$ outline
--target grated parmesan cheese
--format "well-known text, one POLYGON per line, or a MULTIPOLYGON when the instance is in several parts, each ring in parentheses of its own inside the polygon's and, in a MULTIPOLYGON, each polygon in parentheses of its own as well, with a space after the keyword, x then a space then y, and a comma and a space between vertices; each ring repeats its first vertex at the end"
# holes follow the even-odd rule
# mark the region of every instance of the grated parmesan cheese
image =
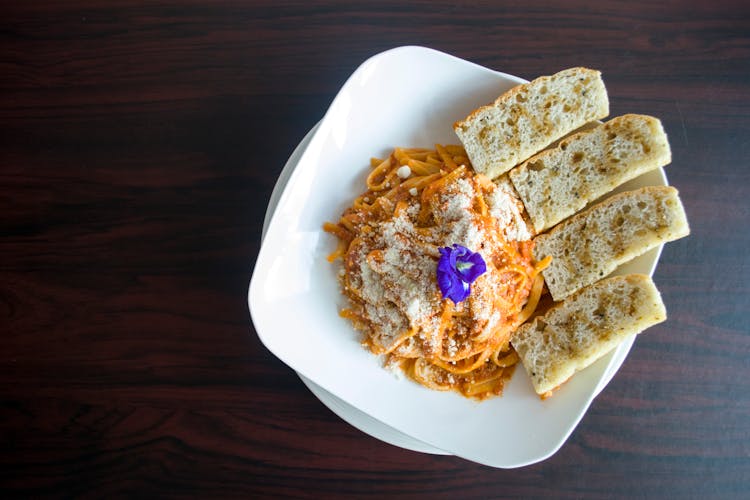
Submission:
POLYGON ((399 178, 403 179, 407 179, 411 174, 412 173, 411 168, 407 165, 403 165, 398 169, 396 173, 399 178))
POLYGON ((524 208, 514 189, 507 180, 496 181, 496 188, 490 195, 488 201, 491 215, 498 221, 499 228, 501 229, 508 240, 523 241, 531 239, 533 236, 523 216, 524 208))
MULTIPOLYGON (((368 222, 366 230, 358 234, 356 246, 353 242, 346 257, 347 274, 340 279, 357 291, 358 311, 366 318, 365 324, 354 324, 369 337, 376 351, 385 351, 402 339, 405 332, 412 330, 417 334, 399 345, 392 353, 397 356, 415 353, 427 356, 445 355, 454 357, 471 349, 473 338, 493 334, 511 312, 495 310, 496 297, 505 294, 512 285, 506 273, 497 272, 494 266, 488 264, 488 271, 473 282, 470 298, 454 307, 463 320, 454 322, 451 337, 445 340, 440 318, 445 304, 435 278, 439 255, 438 248, 458 244, 487 256, 501 248, 504 240, 528 240, 532 236, 523 216, 523 207, 510 186, 481 184, 474 178, 461 177, 445 186, 434 196, 428 197, 430 220, 426 231, 417 187, 408 189, 410 195, 393 218, 368 222), (477 195, 483 196, 491 219, 476 212, 477 195)), ((396 173, 402 180, 413 174, 407 165, 403 165, 396 173)), ((454 383, 451 375, 445 378, 454 383)), ((384 198, 377 201, 384 203, 388 200, 384 198)))

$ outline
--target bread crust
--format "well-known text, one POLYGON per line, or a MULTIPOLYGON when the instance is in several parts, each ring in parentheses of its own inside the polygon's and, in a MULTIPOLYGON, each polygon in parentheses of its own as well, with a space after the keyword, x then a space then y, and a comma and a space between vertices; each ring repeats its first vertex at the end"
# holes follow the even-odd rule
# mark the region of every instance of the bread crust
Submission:
POLYGON ((639 189, 617 194, 575 215, 546 233, 536 237, 533 252, 536 261, 552 256, 551 264, 542 272, 547 286, 554 300, 559 301, 578 290, 608 275, 620 265, 659 245, 687 236, 690 231, 686 216, 677 190, 670 186, 648 186, 639 189))
MULTIPOLYGON (((470 122, 476 119, 479 114, 487 108, 502 105, 505 101, 514 99, 513 98, 528 85, 528 83, 524 84, 519 84, 506 91, 505 93, 499 96, 491 103, 473 110, 468 116, 461 120, 454 122, 453 126, 454 130, 458 128, 466 126, 470 122)), ((533 81, 536 81, 549 78, 549 76, 543 76, 533 81)))
POLYGON ((668 140, 660 121, 656 118, 648 115, 626 114, 612 119, 591 129, 573 135, 561 141, 556 147, 544 151, 532 157, 511 171, 509 176, 521 198, 537 232, 541 232, 557 224, 623 183, 644 173, 666 165, 671 161, 671 151, 668 140))
POLYGON ((580 290, 542 315, 523 325, 512 335, 511 343, 517 352, 537 394, 546 396, 566 381, 575 373, 589 366, 629 337, 667 319, 666 311, 659 292, 650 277, 638 273, 605 279, 580 290))
POLYGON ((496 178, 524 160, 573 131, 588 123, 605 117, 609 112, 609 103, 607 93, 599 71, 581 67, 576 67, 561 71, 553 75, 543 76, 525 84, 517 85, 500 96, 492 103, 474 110, 465 119, 454 122, 454 130, 464 146, 475 170, 491 178, 496 178))

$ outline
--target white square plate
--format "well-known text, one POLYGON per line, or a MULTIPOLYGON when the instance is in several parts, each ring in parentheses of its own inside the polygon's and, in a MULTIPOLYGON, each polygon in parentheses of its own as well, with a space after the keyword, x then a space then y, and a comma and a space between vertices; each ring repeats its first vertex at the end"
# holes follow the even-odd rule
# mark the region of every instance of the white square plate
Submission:
MULTIPOLYGON (((478 403, 454 393, 432 391, 382 368, 380 360, 364 349, 350 323, 337 315, 344 302, 336 278, 337 267, 324 259, 336 246, 335 238, 322 231, 323 221, 334 221, 363 189, 370 156, 385 156, 396 146, 430 147, 436 143, 458 143, 451 124, 523 80, 427 48, 402 47, 376 55, 361 65, 342 87, 301 156, 280 197, 257 260, 250 287, 249 302, 254 325, 262 342, 279 358, 303 376, 355 408, 409 436, 466 459, 496 467, 512 468, 540 461, 557 451, 576 426, 597 393, 622 363, 632 344, 631 340, 574 377, 550 399, 541 402, 521 366, 501 397, 478 403)), ((617 272, 653 273, 660 251, 658 247, 626 265, 617 272)), ((667 184, 662 169, 637 178, 620 189, 667 184)))

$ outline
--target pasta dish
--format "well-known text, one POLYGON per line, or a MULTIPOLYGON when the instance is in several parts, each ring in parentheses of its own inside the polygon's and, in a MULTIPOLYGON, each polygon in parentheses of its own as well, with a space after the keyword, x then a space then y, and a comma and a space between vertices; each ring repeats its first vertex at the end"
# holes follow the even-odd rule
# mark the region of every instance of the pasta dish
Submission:
POLYGON ((338 246, 328 260, 343 259, 340 281, 343 294, 348 298, 348 306, 340 312, 363 334, 363 343, 372 353, 385 356, 385 365, 397 367, 414 380, 432 389, 455 391, 478 400, 500 394, 519 359, 509 343, 511 333, 535 311, 544 284, 540 272, 549 261, 534 262, 532 255, 532 236, 525 221, 523 206, 506 180, 495 181, 474 172, 462 146, 436 145, 435 150, 396 148, 386 159, 372 159, 365 192, 357 197, 336 223, 325 223, 324 229, 338 238, 338 246))

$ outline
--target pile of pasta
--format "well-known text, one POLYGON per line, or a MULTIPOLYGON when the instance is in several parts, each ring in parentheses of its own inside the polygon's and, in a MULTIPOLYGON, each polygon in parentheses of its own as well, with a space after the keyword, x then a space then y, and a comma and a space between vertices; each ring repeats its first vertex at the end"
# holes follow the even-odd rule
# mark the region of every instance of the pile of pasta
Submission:
POLYGON ((507 238, 509 221, 497 215, 497 201, 514 202, 500 196, 498 185, 474 171, 462 146, 436 145, 434 149, 397 148, 386 158, 371 158, 365 189, 344 212, 338 221, 326 223, 323 229, 339 238, 337 248, 329 257, 330 261, 342 260, 341 287, 349 305, 340 311, 363 335, 363 344, 376 355, 385 355, 385 365, 397 367, 418 383, 437 390, 452 390, 476 399, 499 395, 519 359, 509 342, 512 332, 534 313, 543 289, 541 271, 550 261, 534 262, 531 237, 524 239, 507 238), (451 299, 442 297, 435 275, 440 249, 455 244, 463 245, 481 254, 488 270, 473 283, 469 298, 456 304, 451 299))

